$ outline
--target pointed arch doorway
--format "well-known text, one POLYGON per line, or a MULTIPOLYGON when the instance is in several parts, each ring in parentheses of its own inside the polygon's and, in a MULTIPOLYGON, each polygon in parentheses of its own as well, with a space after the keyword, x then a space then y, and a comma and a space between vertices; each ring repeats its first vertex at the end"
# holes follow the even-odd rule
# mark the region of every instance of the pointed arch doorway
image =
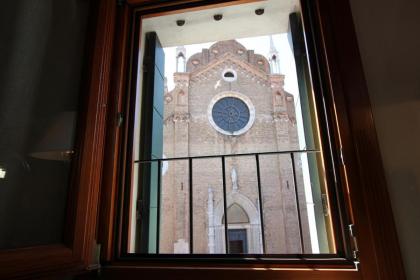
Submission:
MULTIPOLYGON (((229 253, 234 254, 248 254, 248 234, 250 226, 249 223, 249 218, 247 214, 243 208, 236 203, 234 203, 229 206, 227 210, 228 230, 228 239, 229 253)), ((222 218, 222 223, 224 226, 224 215, 222 218)))
MULTIPOLYGON (((258 210, 254 203, 246 196, 238 192, 234 192, 227 195, 227 201, 228 239, 229 253, 234 254, 257 254, 262 253, 262 247, 260 223, 258 210)), ((214 244, 210 250, 214 253, 224 253, 226 252, 224 236, 224 224, 223 201, 218 201, 214 210, 214 214, 209 216, 209 232, 213 232, 215 234, 209 234, 209 245, 214 244)))

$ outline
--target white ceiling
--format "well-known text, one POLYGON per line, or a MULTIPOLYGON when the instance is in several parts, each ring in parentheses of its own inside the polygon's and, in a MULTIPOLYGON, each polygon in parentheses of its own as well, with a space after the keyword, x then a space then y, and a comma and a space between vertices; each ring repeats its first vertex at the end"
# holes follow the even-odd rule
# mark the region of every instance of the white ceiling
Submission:
POLYGON ((198 11, 168 15, 143 19, 142 24, 142 34, 152 31, 156 31, 163 47, 167 47, 201 43, 266 35, 287 32, 288 26, 288 18, 290 13, 299 10, 298 0, 266 0, 245 4, 221 7, 198 11), (259 8, 264 8, 265 12, 262 16, 257 16, 254 11, 259 8), (212 16, 216 14, 223 14, 223 19, 219 21, 215 21, 212 16), (181 19, 185 21, 185 25, 180 27, 176 25, 176 21, 181 19))

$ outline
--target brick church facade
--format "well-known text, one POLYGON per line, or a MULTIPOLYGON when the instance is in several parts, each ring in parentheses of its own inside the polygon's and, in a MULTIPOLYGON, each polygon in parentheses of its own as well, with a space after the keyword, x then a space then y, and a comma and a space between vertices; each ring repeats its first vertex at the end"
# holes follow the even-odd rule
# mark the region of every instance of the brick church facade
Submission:
MULTIPOLYGON (((235 40, 215 42, 211 47, 193 55, 187 61, 185 48, 177 47, 177 71, 174 75, 174 89, 164 94, 164 157, 169 158, 295 150, 299 149, 294 100, 293 96, 284 90, 284 75, 280 73, 279 56, 272 43, 268 58, 247 49, 235 40)), ((299 253, 301 249, 296 200, 290 154, 260 155, 260 170, 264 231, 266 253, 276 254, 299 253)), ((231 253, 262 253, 261 224, 256 164, 255 156, 226 157, 225 173, 229 247, 231 253)), ((222 166, 221 157, 193 159, 193 227, 194 253, 210 254, 225 253, 222 166)), ((189 253, 189 168, 187 160, 164 162, 162 174, 162 185, 160 253, 189 253)), ((300 160, 296 156, 296 173, 305 253, 311 253, 309 229, 300 160)))

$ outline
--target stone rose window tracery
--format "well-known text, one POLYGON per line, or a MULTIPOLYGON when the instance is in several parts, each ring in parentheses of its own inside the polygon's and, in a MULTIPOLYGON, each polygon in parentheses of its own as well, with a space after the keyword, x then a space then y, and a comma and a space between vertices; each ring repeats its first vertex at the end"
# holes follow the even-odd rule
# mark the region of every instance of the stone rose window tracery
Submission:
POLYGON ((208 113, 208 117, 211 124, 216 130, 223 134, 230 135, 239 135, 245 133, 253 124, 255 117, 255 110, 249 98, 238 93, 232 92, 225 93, 222 93, 214 97, 209 106, 208 113))
POLYGON ((213 105, 212 115, 215 122, 222 129, 233 133, 245 127, 249 120, 250 114, 248 108, 244 102, 238 98, 234 97, 225 97, 216 102, 214 106, 213 105))

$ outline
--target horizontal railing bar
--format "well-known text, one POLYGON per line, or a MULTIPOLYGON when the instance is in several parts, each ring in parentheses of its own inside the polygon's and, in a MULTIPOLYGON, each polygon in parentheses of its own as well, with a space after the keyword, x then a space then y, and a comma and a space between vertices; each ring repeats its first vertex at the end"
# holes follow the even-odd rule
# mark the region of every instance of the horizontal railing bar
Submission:
MULTIPOLYGON (((243 258, 253 258, 276 259, 280 258, 293 259, 300 259, 304 258, 311 259, 326 259, 347 260, 353 262, 338 254, 332 253, 307 253, 303 254, 299 253, 280 253, 276 254, 270 253, 265 254, 253 253, 248 253, 244 254, 229 254, 243 258)), ((173 256, 183 258, 187 258, 193 256, 198 258, 202 257, 218 259, 219 258, 225 258, 230 259, 230 257, 226 257, 226 254, 222 253, 217 253, 213 254, 209 253, 190 254, 186 253, 163 253, 158 255, 154 254, 144 253, 126 253, 124 256, 128 258, 133 257, 148 257, 152 258, 169 257, 173 256)))
POLYGON ((193 260, 198 262, 203 261, 219 261, 224 260, 228 262, 231 261, 263 261, 279 263, 290 261, 301 263, 303 261, 312 261, 321 263, 332 264, 336 262, 346 263, 354 265, 354 262, 343 257, 338 256, 334 254, 230 254, 227 258, 227 254, 161 254, 157 255, 153 254, 129 253, 118 259, 127 260, 139 259, 147 261, 152 261, 161 260, 165 261, 172 260, 178 261, 187 260, 193 260))
POLYGON ((250 156, 261 155, 269 155, 282 154, 303 153, 316 153, 321 152, 318 150, 291 150, 287 151, 273 151, 269 152, 251 153, 228 154, 210 155, 199 156, 189 157, 164 158, 155 159, 139 160, 137 160, 133 161, 136 163, 149 163, 157 161, 172 161, 179 160, 200 159, 212 158, 233 157, 250 156))

